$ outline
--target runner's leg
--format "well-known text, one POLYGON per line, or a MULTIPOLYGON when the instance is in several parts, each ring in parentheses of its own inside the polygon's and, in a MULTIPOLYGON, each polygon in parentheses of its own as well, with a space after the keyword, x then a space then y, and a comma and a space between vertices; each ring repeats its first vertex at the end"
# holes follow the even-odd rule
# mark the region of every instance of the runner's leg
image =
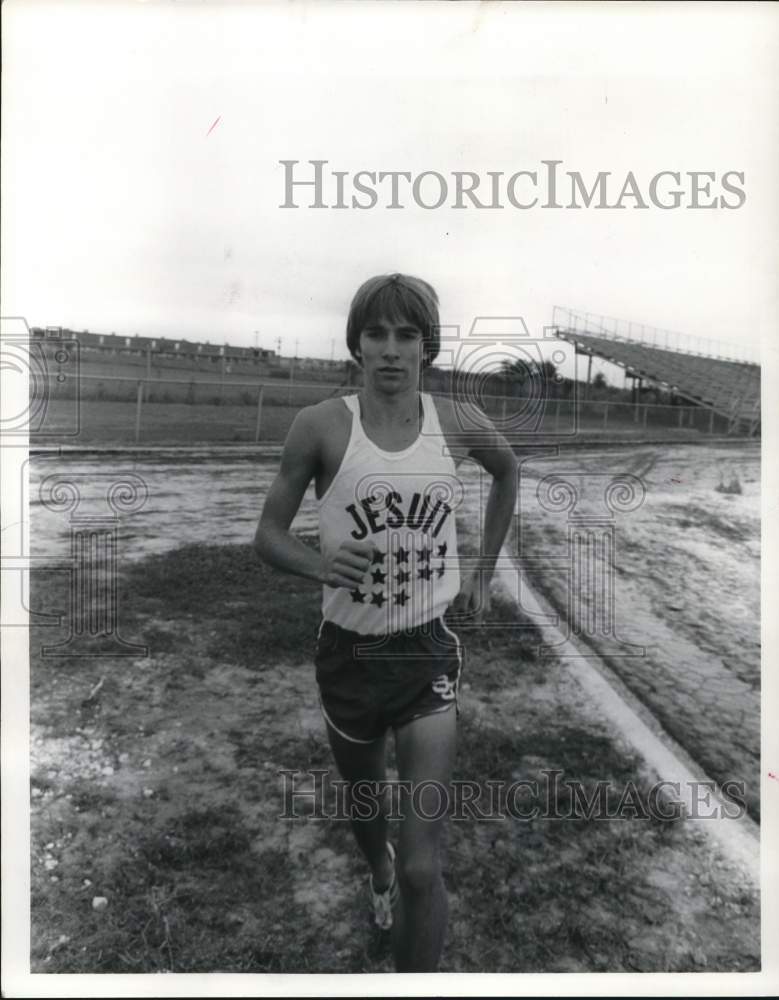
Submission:
MULTIPOLYGON (((376 890, 384 890, 391 881, 393 868, 387 849, 389 798, 385 790, 376 797, 363 794, 360 798, 378 802, 377 817, 370 819, 360 819, 353 815, 350 786, 347 790, 346 804, 351 818, 351 826, 358 844, 370 867, 376 890)), ((342 779, 352 784, 359 781, 374 782, 386 782, 386 735, 368 744, 352 742, 336 732, 330 724, 326 722, 329 741, 342 779)))
POLYGON ((433 787, 426 788, 416 797, 403 796, 398 859, 398 875, 401 892, 393 923, 393 946, 397 971, 436 971, 442 951, 448 912, 448 904, 441 871, 440 840, 446 822, 450 783, 455 751, 456 713, 454 707, 449 710, 428 715, 405 724, 396 730, 396 754, 400 781, 411 781, 412 788, 422 782, 435 780, 441 787, 440 793, 433 787), (424 814, 431 816, 443 812, 439 818, 426 819, 424 814))

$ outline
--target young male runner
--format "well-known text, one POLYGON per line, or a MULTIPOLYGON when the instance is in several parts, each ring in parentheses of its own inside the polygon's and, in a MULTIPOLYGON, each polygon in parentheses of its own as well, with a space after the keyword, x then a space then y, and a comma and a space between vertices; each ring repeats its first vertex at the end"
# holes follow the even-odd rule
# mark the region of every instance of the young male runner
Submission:
MULTIPOLYGON (((421 369, 436 358, 440 345, 438 302, 434 288, 420 279, 398 274, 371 278, 355 293, 347 324, 347 346, 363 370, 364 388, 352 396, 327 400, 299 411, 286 439, 279 472, 268 493, 255 540, 260 557, 277 568, 323 584, 323 615, 315 658, 321 705, 334 758, 351 792, 360 783, 386 783, 386 734, 393 728, 399 780, 422 792, 401 802, 397 862, 388 835, 386 787, 373 785, 373 815, 363 819, 352 809, 352 829, 368 864, 376 924, 391 929, 397 971, 436 971, 441 954, 447 918, 447 901, 441 873, 440 840, 445 818, 434 782, 448 790, 455 750, 456 698, 460 667, 460 643, 442 619, 449 606, 478 615, 489 607, 489 582, 515 506, 517 462, 508 444, 481 413, 477 446, 468 443, 453 401, 419 392, 421 369), (455 515, 462 494, 452 454, 473 456, 493 478, 484 517, 481 565, 460 581, 455 515), (318 498, 321 554, 296 539, 288 530, 312 478, 318 498)), ((363 811, 370 786, 360 784, 363 811)))

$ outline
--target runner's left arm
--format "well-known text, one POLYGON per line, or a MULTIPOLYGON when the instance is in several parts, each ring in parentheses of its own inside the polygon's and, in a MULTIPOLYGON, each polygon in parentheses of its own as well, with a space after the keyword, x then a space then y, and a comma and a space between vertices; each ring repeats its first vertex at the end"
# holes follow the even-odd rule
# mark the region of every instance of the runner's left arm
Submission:
POLYGON ((453 603, 454 610, 466 613, 476 611, 480 615, 490 607, 489 589, 496 562, 511 523, 515 507, 518 481, 518 463, 513 451, 505 437, 499 433, 482 409, 467 399, 449 400, 438 396, 435 403, 451 455, 471 456, 493 477, 484 514, 479 565, 470 573, 464 575, 459 592, 453 603))
POLYGON ((469 454, 493 477, 483 518, 483 531, 479 567, 464 580, 455 605, 461 611, 475 610, 488 611, 490 606, 490 585, 497 559, 510 527, 515 508, 518 481, 517 472, 518 464, 513 451, 504 437, 492 427, 484 435, 484 442, 469 448, 469 454))

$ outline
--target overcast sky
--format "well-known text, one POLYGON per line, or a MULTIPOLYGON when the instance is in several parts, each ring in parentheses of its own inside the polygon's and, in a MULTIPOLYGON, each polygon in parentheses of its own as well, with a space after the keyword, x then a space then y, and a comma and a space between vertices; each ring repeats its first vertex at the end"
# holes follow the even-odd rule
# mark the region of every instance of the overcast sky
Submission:
POLYGON ((57 324, 106 332, 170 335, 253 346, 257 330, 261 345, 309 356, 345 356, 344 321, 351 295, 368 275, 397 270, 422 275, 440 292, 443 322, 468 328, 475 315, 521 315, 537 335, 558 304, 739 344, 752 353, 775 326, 777 254, 777 25, 773 5, 583 5, 338 3, 241 4, 168 2, 42 3, 12 0, 4 5, 3 172, 3 315, 24 315, 32 325, 57 324), (643 186, 660 170, 716 172, 743 171, 747 200, 740 210, 520 210, 386 209, 387 197, 370 211, 285 209, 282 159, 327 159, 332 170, 497 171, 539 170, 544 159, 558 159, 591 182, 599 170, 621 179, 631 169, 643 186))

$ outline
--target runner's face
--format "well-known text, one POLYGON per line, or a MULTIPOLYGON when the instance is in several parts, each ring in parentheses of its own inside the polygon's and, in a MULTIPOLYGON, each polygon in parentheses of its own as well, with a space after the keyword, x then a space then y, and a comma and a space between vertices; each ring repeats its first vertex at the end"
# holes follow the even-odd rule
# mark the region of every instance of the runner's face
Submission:
POLYGON ((377 319, 363 329, 360 336, 360 349, 365 382, 384 392, 393 392, 418 387, 419 383, 422 354, 422 333, 418 327, 408 321, 377 319))

